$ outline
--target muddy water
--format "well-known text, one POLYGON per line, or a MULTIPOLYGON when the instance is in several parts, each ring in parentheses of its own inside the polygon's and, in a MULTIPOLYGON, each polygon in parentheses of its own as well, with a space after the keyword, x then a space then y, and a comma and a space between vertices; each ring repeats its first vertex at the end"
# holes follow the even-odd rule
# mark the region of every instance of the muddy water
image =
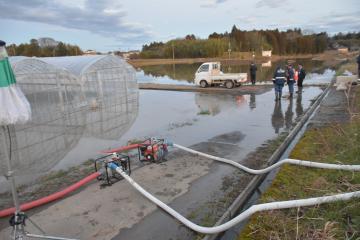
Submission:
MULTIPOLYGON (((92 109, 76 112, 70 115, 62 114, 62 110, 56 101, 52 105, 39 97, 29 100, 37 103, 37 112, 43 121, 24 126, 13 131, 22 131, 31 135, 20 135, 22 144, 33 153, 46 153, 42 158, 52 157, 61 158, 55 166, 52 161, 50 170, 64 169, 77 165, 90 158, 95 158, 100 150, 127 144, 128 140, 142 139, 153 136, 166 138, 180 144, 193 147, 205 152, 242 161, 246 155, 268 140, 274 138, 291 126, 296 119, 308 108, 312 100, 321 93, 321 89, 317 87, 306 87, 301 95, 296 95, 293 100, 282 99, 281 104, 275 104, 273 91, 269 87, 269 91, 261 94, 242 95, 236 96, 207 94, 190 92, 140 91, 138 111, 128 111, 129 107, 134 105, 134 99, 113 101, 109 98, 109 108, 114 111, 101 111, 100 105, 96 104, 92 109), (53 121, 47 121, 48 117, 60 115, 53 121), (45 151, 43 147, 49 140, 50 142, 45 151), (34 140, 38 140, 39 144, 33 144, 34 140)), ((193 183, 188 193, 176 199, 172 204, 175 208, 185 215, 193 210, 213 196, 221 194, 222 179, 233 171, 229 167, 220 165, 213 165, 210 173, 193 183)), ((186 239, 177 223, 161 212, 157 211, 147 217, 137 225, 127 231, 121 231, 121 239, 148 239, 152 238, 167 239, 179 235, 186 239)), ((5 183, 4 179, 0 179, 1 191, 8 188, 1 186, 5 183)), ((22 178, 22 182, 29 182, 29 178, 22 178)), ((49 92, 49 96, 55 95, 49 92)))
MULTIPOLYGON (((169 138, 182 145, 190 146, 203 152, 232 159, 240 162, 244 161, 246 156, 268 140, 274 138, 286 129, 290 128, 309 106, 311 101, 323 91, 317 87, 307 87, 301 95, 297 94, 293 100, 282 99, 281 103, 275 104, 272 91, 267 92, 259 95, 227 96, 211 95, 195 93, 179 93, 173 94, 173 100, 169 99, 170 103, 179 98, 183 100, 187 108, 175 105, 171 107, 177 112, 176 118, 181 127, 168 129, 163 136, 169 138), (193 95, 194 101, 191 105, 184 100, 193 95), (181 124, 183 118, 188 124, 181 124)), ((202 209, 206 203, 223 195, 222 189, 223 179, 233 174, 234 169, 228 166, 214 163, 211 168, 210 173, 194 182, 188 192, 172 202, 171 206, 185 216, 196 211, 200 216, 202 212, 210 211, 208 209, 202 209)), ((122 229, 116 239, 193 239, 193 233, 163 212, 156 211, 130 229, 122 229)), ((169 93, 157 92, 157 99, 164 97, 169 93)), ((159 123, 158 127, 165 129, 169 122, 159 123)), ((142 123, 136 121, 133 127, 137 125, 142 123)), ((142 94, 149 94, 147 91, 142 94)), ((140 110, 139 117, 142 115, 140 110)))
MULTIPOLYGON (((172 84, 193 85, 194 74, 198 68, 202 63, 195 63, 193 64, 169 64, 145 66, 139 67, 137 70, 137 78, 140 83, 147 83, 172 84)), ((322 61, 316 61, 309 59, 295 59, 293 64, 297 69, 297 64, 302 63, 304 67, 309 74, 306 79, 304 83, 308 84, 306 80, 309 79, 315 80, 311 73, 319 74, 323 75, 325 68, 322 61)), ((275 62, 267 61, 269 62, 257 63, 257 81, 267 81, 271 79, 276 68, 279 62, 275 62)), ((222 64, 222 71, 225 73, 232 73, 245 72, 249 74, 249 64, 241 63, 234 63, 228 64, 226 63, 222 64)))

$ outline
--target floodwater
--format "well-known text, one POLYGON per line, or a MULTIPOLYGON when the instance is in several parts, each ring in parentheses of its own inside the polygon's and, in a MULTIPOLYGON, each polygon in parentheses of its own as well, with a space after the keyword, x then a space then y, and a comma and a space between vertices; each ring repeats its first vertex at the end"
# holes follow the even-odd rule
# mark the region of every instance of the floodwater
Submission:
MULTIPOLYGON (((188 85, 193 85, 194 75, 201 63, 195 63, 191 64, 170 64, 156 65, 144 66, 137 68, 137 78, 139 83, 175 84, 188 85)), ((326 75, 326 69, 323 65, 323 61, 317 61, 309 59, 295 59, 293 65, 295 68, 300 63, 304 65, 304 69, 309 73, 303 84, 314 84, 306 80, 310 79, 313 81, 319 75, 326 75)), ((270 61, 257 64, 257 81, 268 81, 272 79, 274 71, 277 66, 278 62, 273 62, 270 61)), ((244 72, 249 74, 249 64, 245 63, 232 63, 230 64, 222 64, 221 69, 224 73, 233 73, 244 72)))
MULTIPOLYGON (((101 94, 92 89, 85 94, 94 98, 89 109, 84 106, 80 94, 71 88, 63 93, 61 98, 55 87, 43 90, 42 86, 33 86, 19 85, 27 96, 32 107, 32 121, 24 125, 18 126, 11 126, 7 129, 10 133, 13 165, 17 165, 16 174, 23 176, 23 182, 28 182, 30 175, 34 178, 37 174, 70 167, 81 163, 91 158, 98 156, 100 151, 107 148, 127 144, 128 140, 141 139, 154 136, 166 138, 187 145, 194 144, 220 134, 237 130, 239 126, 245 126, 251 130, 247 135, 254 139, 252 145, 257 146, 259 139, 251 128, 261 127, 263 133, 270 132, 272 127, 280 130, 282 126, 270 125, 269 117, 272 113, 267 111, 273 107, 272 92, 261 95, 244 95, 234 96, 184 92, 150 91, 140 91, 139 99, 136 91, 123 96, 114 94, 120 86, 115 84, 115 88, 110 86, 112 82, 105 84, 101 94), (250 119, 256 119, 268 124, 260 124, 250 119)), ((175 79, 188 79, 196 70, 198 64, 181 64, 176 67, 174 74, 175 80, 165 74, 163 78, 173 83, 185 81, 175 79)), ((148 75, 139 76, 143 72, 137 72, 138 82, 142 82, 144 77, 154 82, 159 81, 157 72, 161 72, 165 65, 143 67, 158 71, 142 70, 149 71, 148 75)), ((321 74, 315 73, 307 77, 306 81, 312 81, 319 82, 323 79, 328 82, 334 72, 327 70, 321 74)), ((1 131, 0 136, 9 141, 8 132, 1 131)), ((6 171, 4 164, 0 164, 0 172, 2 176, 6 171)), ((307 90, 304 94, 304 103, 315 96, 307 96, 307 90)), ((0 177, 0 186, 4 182, 4 178, 0 177)), ((313 69, 318 68, 317 62, 313 65, 313 69)), ((282 110, 287 107, 281 106, 282 110)), ((271 135, 266 134, 268 139, 271 135)), ((5 186, 0 189, 5 190, 5 186)))
MULTIPOLYGON (((160 99, 171 94, 174 99, 169 99, 170 109, 164 110, 170 115, 176 116, 176 125, 181 127, 172 127, 167 120, 156 123, 153 133, 163 132, 162 136, 168 138, 181 145, 190 146, 198 150, 214 155, 231 159, 240 162, 244 161, 246 156, 268 140, 276 137, 284 131, 290 129, 304 113, 310 105, 312 100, 318 96, 323 91, 318 87, 305 87, 304 92, 295 96, 292 100, 284 99, 279 103, 274 103, 274 94, 272 90, 262 94, 256 95, 231 96, 194 93, 184 93, 156 92, 156 99, 160 99), (180 106, 176 104, 180 99, 185 103, 180 106), (191 98, 191 103, 185 100, 191 98), (204 111, 208 114, 199 114, 204 111)), ((221 164, 214 164, 211 168, 210 173, 192 183, 189 191, 172 202, 171 206, 185 216, 210 201, 216 199, 223 194, 221 189, 224 177, 233 175, 234 168, 221 164)), ((116 239, 193 239, 193 233, 160 210, 149 215, 130 229, 122 229, 116 239)), ((133 127, 142 126, 143 122, 139 121, 142 115, 151 116, 148 112, 141 113, 141 106, 138 118, 133 127)), ((140 99, 155 95, 149 91, 141 94, 140 99)), ((156 119, 150 118, 151 122, 156 119)), ((146 104, 152 105, 150 101, 146 104)), ((285 95, 287 90, 285 87, 285 95)))
MULTIPOLYGON (((113 94, 101 94, 107 98, 98 102, 94 102, 90 108, 86 108, 80 104, 72 102, 73 108, 59 104, 55 89, 43 92, 21 86, 28 97, 33 109, 33 121, 22 126, 13 126, 9 128, 15 160, 22 167, 17 173, 19 183, 28 183, 39 175, 54 170, 65 169, 82 163, 90 158, 96 158, 101 150, 126 145, 128 141, 142 139, 149 137, 159 137, 168 139, 176 143, 201 149, 205 146, 211 146, 217 150, 214 154, 225 157, 234 158, 241 162, 247 154, 253 151, 268 140, 276 137, 284 131, 289 129, 310 105, 312 100, 322 93, 321 87, 305 87, 303 93, 295 95, 294 99, 290 100, 284 98, 280 103, 275 103, 273 90, 260 94, 241 95, 211 94, 192 92, 186 92, 142 90, 124 97, 113 94), (21 152, 17 157, 15 152, 21 152)), ((229 173, 229 168, 224 166, 217 166, 212 168, 210 173, 196 181, 191 187, 188 193, 175 200, 172 204, 181 212, 193 209, 207 200, 221 188, 221 179, 229 173)), ((155 239, 167 232, 169 237, 176 233, 177 223, 157 211, 154 223, 162 223, 157 225, 160 229, 154 228, 151 216, 146 218, 132 229, 121 233, 130 237, 124 239, 139 239, 137 233, 147 239, 152 235, 155 239), (162 226, 166 226, 168 230, 164 232, 162 226)), ((329 71, 315 75, 317 79, 323 79, 329 82, 334 72, 329 71)), ((2 192, 8 190, 3 176, 0 180, 0 188, 2 192)), ((65 98, 74 100, 78 97, 76 92, 69 93, 65 98)), ((192 64, 183 68, 195 69, 187 72, 194 74, 196 68, 192 64)), ((156 83, 157 78, 153 75, 145 76, 156 83)), ((0 137, 8 137, 6 132, 1 132, 0 137)), ((166 74, 169 81, 183 81, 169 78, 166 74)), ((284 95, 288 92, 285 86, 284 95)), ((143 81, 139 76, 138 81, 143 81)))

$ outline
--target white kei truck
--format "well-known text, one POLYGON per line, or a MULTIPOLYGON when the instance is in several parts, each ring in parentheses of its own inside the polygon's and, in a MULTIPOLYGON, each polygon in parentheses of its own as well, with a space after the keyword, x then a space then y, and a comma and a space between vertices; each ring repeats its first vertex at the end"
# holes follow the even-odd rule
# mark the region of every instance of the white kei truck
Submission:
POLYGON ((195 74, 195 78, 194 80, 195 84, 203 88, 210 86, 215 86, 222 85, 229 89, 233 88, 235 86, 240 86, 242 83, 247 82, 247 73, 224 73, 220 70, 221 64, 220 66, 220 62, 206 62, 201 65, 198 69, 195 74))

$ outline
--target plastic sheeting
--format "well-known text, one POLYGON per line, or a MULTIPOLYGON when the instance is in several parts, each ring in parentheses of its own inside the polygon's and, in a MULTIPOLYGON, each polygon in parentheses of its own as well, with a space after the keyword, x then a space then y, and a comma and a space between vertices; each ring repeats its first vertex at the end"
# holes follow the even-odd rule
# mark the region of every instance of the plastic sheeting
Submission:
POLYGON ((21 91, 15 83, 7 87, 1 87, 0 90, 0 126, 8 125, 13 124, 21 124, 26 122, 30 119, 31 113, 30 107, 29 103, 21 91))
MULTIPOLYGON (((33 58, 19 57, 9 58, 17 78, 18 85, 26 95, 32 107, 32 120, 24 125, 14 125, 10 127, 12 164, 17 166, 15 175, 24 175, 48 171, 67 155, 78 143, 82 136, 106 139, 118 139, 132 124, 137 116, 138 108, 138 93, 135 72, 129 65, 120 58, 113 56, 86 56, 84 57, 62 57, 58 59, 68 59, 72 66, 83 66, 81 70, 82 74, 78 75, 64 67, 50 63, 42 58, 33 58), (85 65, 82 59, 90 59, 85 65), (79 59, 79 65, 75 64, 79 59)), ((4 137, 9 149, 10 141, 8 132, 0 131, 0 137, 4 137)), ((0 161, 0 174, 5 174, 6 166, 0 161)), ((56 62, 58 58, 53 58, 52 61, 56 62)), ((0 149, 0 159, 2 154, 0 149)))

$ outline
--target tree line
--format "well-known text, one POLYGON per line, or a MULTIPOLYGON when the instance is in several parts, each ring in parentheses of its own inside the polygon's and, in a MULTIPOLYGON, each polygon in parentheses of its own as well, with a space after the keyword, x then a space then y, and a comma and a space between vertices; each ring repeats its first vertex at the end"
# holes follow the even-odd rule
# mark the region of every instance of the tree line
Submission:
POLYGON ((360 48, 360 32, 345 33, 341 33, 341 32, 332 37, 330 41, 330 45, 333 46, 340 46, 349 48, 351 50, 359 50, 360 48))
POLYGON ((144 58, 187 58, 210 57, 221 57, 226 55, 228 51, 235 52, 252 52, 260 54, 262 50, 272 50, 273 54, 281 55, 290 54, 310 54, 321 53, 327 49, 329 41, 329 37, 326 32, 308 34, 304 34, 300 28, 290 29, 285 31, 273 30, 254 30, 248 31, 239 29, 234 25, 231 32, 219 33, 215 32, 209 35, 207 39, 198 39, 192 34, 183 38, 171 40, 167 42, 153 42, 149 44, 143 45, 142 50, 139 57, 144 58))
POLYGON ((30 43, 21 44, 17 45, 15 44, 11 44, 6 47, 9 56, 16 56, 41 57, 64 56, 72 56, 81 55, 84 53, 83 52, 80 47, 76 46, 77 45, 66 44, 62 42, 60 42, 55 46, 50 46, 40 47, 38 40, 34 39, 30 39, 30 43))

